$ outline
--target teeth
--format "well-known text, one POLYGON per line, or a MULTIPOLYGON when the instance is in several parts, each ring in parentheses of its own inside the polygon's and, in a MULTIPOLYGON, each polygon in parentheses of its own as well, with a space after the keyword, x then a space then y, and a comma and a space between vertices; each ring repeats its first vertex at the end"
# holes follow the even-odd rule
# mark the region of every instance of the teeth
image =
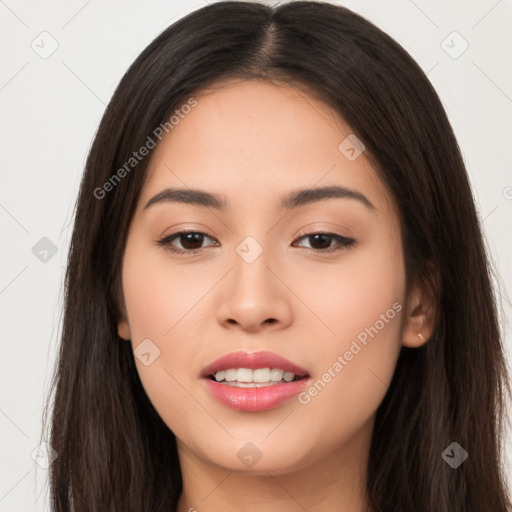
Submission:
MULTIPOLYGON (((228 382, 232 382, 237 380, 237 370, 235 369, 229 369, 225 371, 225 375, 224 379, 228 382)), ((220 372, 217 372, 216 377, 217 379, 217 374, 220 372)))
POLYGON ((222 370, 224 371, 219 371, 215 374, 215 378, 217 381, 221 381, 225 379, 226 371, 222 370))
POLYGON ((253 381, 253 370, 249 369, 241 368, 237 370, 237 374, 236 379, 239 382, 244 382, 248 383, 253 381))
POLYGON ((236 382, 238 381, 232 382, 228 382, 223 381, 221 384, 226 386, 244 388, 256 388, 272 386, 278 384, 280 384, 280 382, 276 382, 256 383, 252 382, 250 383, 236 382))
POLYGON ((279 369, 272 369, 270 373, 270 379, 273 381, 279 381, 283 379, 284 371, 279 369))
POLYGON ((222 370, 215 373, 215 380, 218 382, 233 383, 232 385, 236 385, 237 383, 246 384, 246 386, 240 386, 243 387, 255 387, 250 384, 277 383, 283 381, 290 382, 294 380, 295 374, 291 372, 285 372, 284 370, 276 368, 262 368, 253 370, 245 368, 240 368, 236 369, 232 369, 222 370))
POLYGON ((271 379, 271 372, 269 368, 265 368, 261 369, 257 369, 253 371, 252 381, 255 382, 260 383, 269 382, 271 379))

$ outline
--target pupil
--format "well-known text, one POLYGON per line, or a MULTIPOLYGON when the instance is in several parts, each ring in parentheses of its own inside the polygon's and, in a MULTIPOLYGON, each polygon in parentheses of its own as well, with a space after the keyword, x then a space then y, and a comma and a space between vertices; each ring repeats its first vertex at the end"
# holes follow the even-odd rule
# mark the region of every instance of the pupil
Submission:
POLYGON ((330 236, 326 234, 316 234, 311 236, 318 241, 320 237, 322 240, 323 238, 323 242, 328 242, 322 247, 314 247, 317 248, 328 248, 330 245, 330 236))
POLYGON ((183 247, 187 249, 194 249, 201 248, 202 244, 202 239, 203 235, 199 233, 189 233, 180 236, 185 237, 185 243, 182 242, 183 247), (200 243, 196 246, 194 246, 194 241, 197 244, 198 241, 200 243), (191 242, 193 247, 188 246, 191 242))

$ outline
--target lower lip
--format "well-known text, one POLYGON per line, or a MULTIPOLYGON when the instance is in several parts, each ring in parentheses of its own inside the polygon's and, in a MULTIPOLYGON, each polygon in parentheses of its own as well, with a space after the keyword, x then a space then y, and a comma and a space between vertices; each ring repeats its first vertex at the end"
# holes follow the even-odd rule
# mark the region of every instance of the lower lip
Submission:
POLYGON ((288 400, 302 391, 307 384, 310 378, 305 378, 295 381, 287 383, 283 383, 255 388, 242 388, 221 384, 207 377, 202 379, 207 389, 216 400, 227 407, 238 410, 248 412, 258 412, 273 409, 281 405, 288 400))

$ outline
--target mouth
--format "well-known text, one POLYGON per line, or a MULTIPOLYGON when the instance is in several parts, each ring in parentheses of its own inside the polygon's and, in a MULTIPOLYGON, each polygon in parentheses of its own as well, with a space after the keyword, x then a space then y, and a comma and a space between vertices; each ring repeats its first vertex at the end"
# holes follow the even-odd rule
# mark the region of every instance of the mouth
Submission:
POLYGON ((280 384, 284 384, 297 381, 309 377, 309 375, 300 375, 286 371, 280 368, 271 368, 270 367, 253 369, 247 368, 232 368, 225 370, 221 370, 207 376, 211 380, 226 386, 245 388, 256 388, 280 384))
POLYGON ((204 385, 212 397, 222 404, 230 408, 248 412, 260 412, 278 407, 300 392, 306 386, 310 379, 310 375, 306 370, 277 354, 262 351, 250 353, 240 351, 228 354, 215 361, 204 369, 200 376, 204 385))

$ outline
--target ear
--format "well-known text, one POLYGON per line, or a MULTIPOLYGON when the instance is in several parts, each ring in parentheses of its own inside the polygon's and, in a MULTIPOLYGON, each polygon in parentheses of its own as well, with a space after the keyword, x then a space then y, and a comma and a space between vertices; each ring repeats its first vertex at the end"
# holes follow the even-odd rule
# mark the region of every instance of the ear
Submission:
POLYGON ((402 336, 402 345, 411 348, 417 348, 425 344, 429 339, 434 331, 436 319, 436 294, 435 287, 429 286, 427 278, 418 278, 414 282, 410 289, 408 297, 402 336))
POLYGON ((120 304, 120 308, 121 312, 120 314, 120 318, 118 322, 118 335, 123 339, 129 341, 131 338, 129 323, 128 321, 126 308, 122 294, 118 294, 118 304, 120 304))
POLYGON ((121 338, 128 341, 132 338, 131 337, 130 330, 127 318, 123 314, 123 317, 119 320, 118 325, 118 333, 121 338))

